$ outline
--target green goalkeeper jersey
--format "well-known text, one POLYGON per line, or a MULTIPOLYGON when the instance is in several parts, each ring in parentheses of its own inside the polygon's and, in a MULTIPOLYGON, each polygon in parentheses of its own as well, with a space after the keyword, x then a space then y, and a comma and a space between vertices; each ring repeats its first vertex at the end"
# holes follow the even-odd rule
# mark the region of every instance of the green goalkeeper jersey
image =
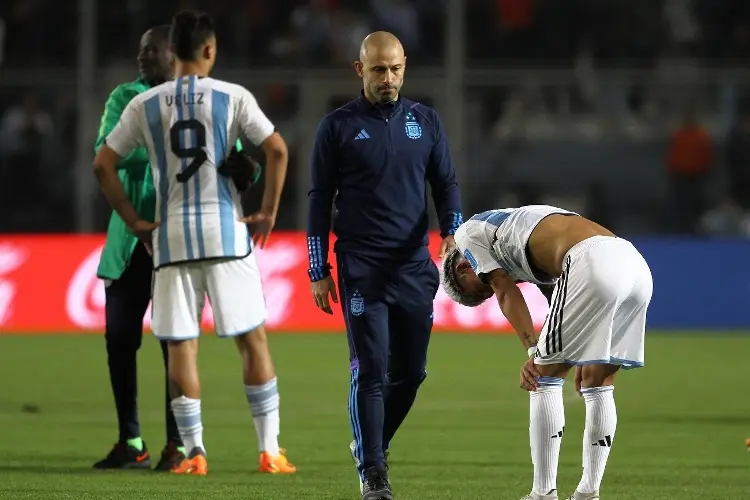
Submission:
MULTIPOLYGON (((153 223, 155 215, 155 193, 147 148, 137 147, 116 166, 126 194, 142 218, 153 223)), ((138 240, 129 230, 119 215, 113 211, 109 222, 105 244, 96 275, 101 279, 118 280, 128 266, 138 240)), ((145 81, 139 79, 117 86, 109 95, 101 121, 95 148, 95 152, 103 145, 107 136, 117 124, 127 104, 137 95, 151 88, 145 81)), ((238 140, 236 146, 237 150, 242 150, 241 140, 238 140)))
MULTIPOLYGON (((146 148, 138 147, 118 163, 118 173, 127 195, 142 218, 153 222, 155 214, 155 192, 150 169, 149 158, 146 148)), ((119 279, 129 264, 138 240, 129 230, 119 215, 113 211, 109 222, 105 244, 97 272, 99 278, 113 280, 119 279)), ((107 136, 118 122, 122 113, 129 102, 137 95, 147 90, 151 87, 141 79, 118 85, 109 95, 101 121, 95 148, 95 152, 103 145, 107 136)))

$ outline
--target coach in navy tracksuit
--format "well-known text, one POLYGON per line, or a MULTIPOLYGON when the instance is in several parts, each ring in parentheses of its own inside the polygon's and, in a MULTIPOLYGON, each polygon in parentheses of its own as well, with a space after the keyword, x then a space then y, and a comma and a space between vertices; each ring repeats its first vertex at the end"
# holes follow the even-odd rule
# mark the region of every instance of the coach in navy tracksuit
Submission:
POLYGON ((428 252, 427 182, 431 185, 442 237, 441 253, 454 244, 452 235, 462 222, 460 197, 448 144, 439 117, 433 109, 399 96, 405 68, 404 50, 397 38, 389 33, 375 32, 364 39, 356 69, 365 86, 361 96, 326 116, 319 125, 311 160, 312 184, 309 196, 308 245, 313 296, 319 308, 332 315, 328 296, 338 302, 327 259, 332 201, 336 195, 334 223, 339 284, 350 350, 350 368, 352 375, 349 404, 354 440, 351 447, 363 482, 363 500, 392 499, 383 453, 413 404, 418 388, 425 377, 426 356, 433 319, 433 301, 439 286, 439 274, 428 252))

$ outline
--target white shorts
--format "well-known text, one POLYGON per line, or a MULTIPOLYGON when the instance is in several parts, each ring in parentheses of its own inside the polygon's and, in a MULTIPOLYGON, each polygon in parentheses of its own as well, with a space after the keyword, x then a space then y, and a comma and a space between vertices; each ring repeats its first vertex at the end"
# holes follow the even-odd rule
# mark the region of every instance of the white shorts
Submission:
POLYGON ((233 336, 248 332, 266 322, 267 313, 260 274, 255 258, 252 253, 245 258, 198 261, 163 267, 154 272, 152 299, 152 331, 157 338, 165 340, 183 340, 197 338, 200 334, 200 325, 206 294, 212 307, 216 332, 218 336, 233 336))
POLYGON ((579 365, 607 363, 621 365, 624 369, 644 366, 644 354, 646 314, 652 296, 653 284, 650 269, 643 257, 629 241, 620 238, 597 236, 582 241, 570 249, 563 260, 563 272, 555 287, 549 313, 541 332, 535 364, 541 365, 560 363, 579 365))

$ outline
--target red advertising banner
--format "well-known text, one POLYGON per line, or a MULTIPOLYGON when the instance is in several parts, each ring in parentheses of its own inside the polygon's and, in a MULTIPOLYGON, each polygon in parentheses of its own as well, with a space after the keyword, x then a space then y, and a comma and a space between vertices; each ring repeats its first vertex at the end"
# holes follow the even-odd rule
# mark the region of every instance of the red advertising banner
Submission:
MULTIPOLYGON (((104 239, 103 235, 69 236, 0 236, 0 333, 37 333, 100 332, 104 329, 104 283, 95 276, 104 239)), ((334 316, 327 315, 316 308, 311 296, 307 274, 307 245, 304 233, 276 232, 265 249, 255 249, 262 275, 269 316, 268 329, 287 332, 318 332, 345 331, 340 309, 336 307, 334 316)), ((441 287, 435 300, 434 319, 435 330, 496 333, 510 331, 510 326, 492 299, 477 308, 467 308, 456 304, 447 297, 441 287)), ((521 288, 530 308, 535 325, 540 328, 548 311, 547 301, 534 285, 522 284, 521 288)), ((213 328, 212 312, 209 304, 203 314, 203 325, 208 332, 213 328)), ((433 257, 438 265, 437 251, 440 237, 433 235, 431 246, 433 257)), ((148 311, 144 322, 147 328, 151 317, 148 311)))

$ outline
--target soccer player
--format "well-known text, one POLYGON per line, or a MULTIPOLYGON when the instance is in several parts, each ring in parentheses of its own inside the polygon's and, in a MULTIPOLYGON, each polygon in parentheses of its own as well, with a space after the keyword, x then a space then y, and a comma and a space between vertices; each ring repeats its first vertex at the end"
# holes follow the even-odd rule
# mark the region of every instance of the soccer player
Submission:
MULTIPOLYGON (((98 268, 97 276, 105 281, 105 337, 110 381, 115 400, 120 438, 107 456, 93 465, 98 469, 136 469, 151 468, 149 453, 142 439, 138 416, 136 355, 142 341, 143 320, 151 295, 152 263, 145 246, 129 231, 117 213, 113 212, 110 219, 105 245, 98 268)), ((107 100, 96 143, 96 151, 101 148, 106 137, 114 128, 127 104, 137 95, 172 78, 172 57, 169 47, 169 26, 159 26, 149 30, 142 36, 138 55, 139 79, 122 84, 114 89, 107 100)), ((153 220, 155 195, 150 170, 148 153, 144 147, 135 149, 118 163, 117 167, 127 196, 145 219, 153 220)), ((167 387, 166 408, 166 444, 155 470, 168 470, 183 458, 183 448, 172 411, 167 387)), ((167 363, 167 344, 162 340, 161 345, 166 371, 167 363)))
POLYGON ((349 445, 359 474, 363 500, 391 500, 392 496, 385 455, 394 436, 409 411, 426 376, 426 359, 433 319, 433 301, 439 286, 439 274, 428 250, 427 182, 431 185, 442 237, 441 256, 453 243, 453 234, 462 220, 460 197, 450 152, 439 116, 433 109, 400 96, 406 64, 403 46, 393 34, 378 31, 364 38, 355 70, 364 83, 361 96, 326 116, 319 125, 312 154, 308 228, 309 274, 314 301, 323 312, 333 314, 329 299, 339 301, 327 258, 332 205, 335 194, 336 212, 334 226, 339 287, 349 344, 351 380, 349 410, 354 441, 349 445))
POLYGON ((182 10, 173 20, 171 43, 175 57, 175 79, 139 95, 131 101, 94 160, 94 169, 104 194, 130 230, 151 248, 155 270, 152 327, 157 338, 168 341, 172 407, 188 457, 171 470, 177 474, 206 475, 208 471, 203 435, 199 375, 197 366, 199 322, 206 294, 212 303, 218 336, 233 337, 241 356, 245 389, 255 426, 260 449, 259 471, 269 473, 292 473, 296 470, 279 447, 279 398, 277 380, 263 325, 267 312, 252 243, 264 244, 273 228, 286 173, 288 156, 286 143, 259 107, 253 95, 243 87, 208 77, 216 57, 217 43, 212 19, 205 13, 182 10), (241 134, 265 152, 267 175, 260 212, 243 218, 238 191, 231 179, 220 172, 232 145, 241 134), (139 145, 147 147, 153 166, 152 172, 156 191, 156 223, 145 221, 125 195, 114 168, 118 161, 139 145), (253 224, 252 242, 246 224, 253 224))
POLYGON ((453 300, 467 306, 478 306, 494 294, 503 313, 517 332, 530 357, 521 370, 521 387, 530 391, 530 440, 534 475, 532 492, 521 500, 553 500, 558 498, 556 484, 559 450, 565 424, 562 389, 564 380, 572 366, 576 366, 575 384, 585 401, 586 417, 583 439, 583 476, 570 500, 597 500, 609 453, 614 440, 617 420, 613 383, 620 368, 629 369, 643 366, 646 313, 653 291, 652 276, 647 263, 632 244, 599 225, 574 213, 555 207, 538 205, 511 209, 492 210, 474 216, 463 224, 455 234, 456 248, 449 251, 443 263, 443 283, 445 291, 453 300), (550 313, 537 340, 528 307, 516 283, 516 279, 541 284, 556 283, 550 313))

